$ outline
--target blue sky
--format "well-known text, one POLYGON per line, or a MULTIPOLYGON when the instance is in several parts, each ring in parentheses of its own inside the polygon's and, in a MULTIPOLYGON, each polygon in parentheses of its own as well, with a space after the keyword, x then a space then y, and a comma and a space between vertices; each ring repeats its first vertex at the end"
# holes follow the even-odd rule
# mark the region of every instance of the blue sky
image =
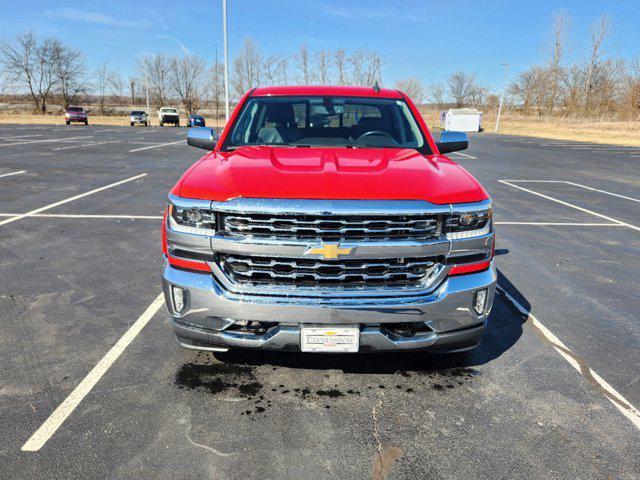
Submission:
MULTIPOLYGON (((508 62, 516 72, 542 60, 554 13, 564 12, 571 17, 569 44, 571 56, 578 57, 587 53, 590 25, 604 12, 610 16, 613 32, 606 46, 608 52, 628 58, 640 55, 640 18, 638 0, 602 2, 593 0, 573 1, 463 1, 295 0, 229 0, 230 56, 237 51, 246 37, 251 37, 266 54, 293 55, 301 43, 311 50, 368 48, 381 53, 384 63, 384 83, 388 85, 401 77, 416 76, 426 84, 445 81, 448 75, 458 70, 476 73, 480 82, 496 91, 502 83, 503 73, 500 63, 508 62)), ((173 54, 188 51, 213 60, 215 42, 222 59, 221 0, 191 1, 140 0, 134 1, 30 1, 0 0, 0 38, 9 38, 30 28, 43 35, 53 35, 83 51, 92 70, 105 61, 124 75, 135 73, 136 59, 147 53, 162 51, 173 54)))

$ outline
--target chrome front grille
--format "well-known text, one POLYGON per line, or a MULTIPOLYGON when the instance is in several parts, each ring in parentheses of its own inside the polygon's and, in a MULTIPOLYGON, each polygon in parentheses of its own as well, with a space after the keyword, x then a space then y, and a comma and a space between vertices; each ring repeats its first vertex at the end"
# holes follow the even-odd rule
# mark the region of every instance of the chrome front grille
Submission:
POLYGON ((438 237, 442 231, 443 216, 439 215, 337 215, 265 214, 223 213, 221 225, 227 235, 252 238, 262 238, 344 242, 355 241, 425 240, 438 237))
POLYGON ((277 258, 224 254, 219 257, 218 266, 232 284, 250 287, 320 288, 339 289, 354 289, 383 288, 387 289, 418 288, 425 288, 436 275, 441 265, 436 259, 422 258, 360 259, 321 260, 298 258, 277 258))

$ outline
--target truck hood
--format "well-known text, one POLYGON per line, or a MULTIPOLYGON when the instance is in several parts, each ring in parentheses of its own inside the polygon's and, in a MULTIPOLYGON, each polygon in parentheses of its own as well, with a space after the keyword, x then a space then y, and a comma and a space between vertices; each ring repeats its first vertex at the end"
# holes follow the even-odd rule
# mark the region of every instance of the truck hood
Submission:
POLYGON ((488 199, 487 193, 467 171, 447 158, 435 155, 425 156, 412 149, 362 149, 340 148, 286 148, 261 146, 263 147, 242 147, 232 152, 214 152, 206 156, 188 170, 172 192, 182 197, 222 201, 238 197, 257 198, 330 199, 423 200, 436 204, 472 202, 488 199))

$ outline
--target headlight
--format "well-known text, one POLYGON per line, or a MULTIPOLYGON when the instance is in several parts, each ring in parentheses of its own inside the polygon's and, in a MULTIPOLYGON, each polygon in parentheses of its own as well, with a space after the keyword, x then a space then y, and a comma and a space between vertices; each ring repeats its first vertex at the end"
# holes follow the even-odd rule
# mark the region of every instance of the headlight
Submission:
POLYGON ((485 235, 491 232, 492 226, 492 209, 489 208, 481 210, 471 210, 455 212, 448 218, 446 225, 447 238, 451 240, 471 238, 485 235))
POLYGON ((179 232, 203 235, 214 235, 216 225, 215 214, 208 210, 199 207, 177 206, 169 203, 169 213, 168 217, 170 229, 179 232))

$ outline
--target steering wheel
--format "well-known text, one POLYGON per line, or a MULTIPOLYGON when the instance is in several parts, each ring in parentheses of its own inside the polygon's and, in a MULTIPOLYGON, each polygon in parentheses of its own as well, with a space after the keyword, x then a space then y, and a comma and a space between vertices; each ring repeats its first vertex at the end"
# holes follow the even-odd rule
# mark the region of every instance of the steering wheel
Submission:
POLYGON ((390 138, 394 138, 391 135, 386 132, 379 130, 373 130, 364 133, 355 140, 356 142, 368 136, 376 135, 381 136, 379 135, 385 136, 390 138))

